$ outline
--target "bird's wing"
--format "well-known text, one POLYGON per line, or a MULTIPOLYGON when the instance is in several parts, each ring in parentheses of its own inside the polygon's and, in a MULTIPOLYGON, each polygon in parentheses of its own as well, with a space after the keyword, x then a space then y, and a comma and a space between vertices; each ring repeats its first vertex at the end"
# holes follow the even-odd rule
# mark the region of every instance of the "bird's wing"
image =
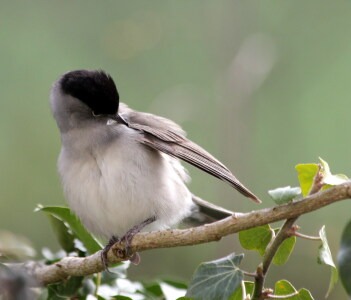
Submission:
POLYGON ((131 110, 124 105, 120 110, 120 114, 126 121, 128 126, 143 133, 140 137, 139 141, 144 144, 150 147, 182 160, 218 178, 227 182, 244 195, 256 202, 260 203, 261 201, 236 178, 225 166, 205 150, 185 137, 185 134, 179 126, 170 120, 150 114, 138 112, 131 110))

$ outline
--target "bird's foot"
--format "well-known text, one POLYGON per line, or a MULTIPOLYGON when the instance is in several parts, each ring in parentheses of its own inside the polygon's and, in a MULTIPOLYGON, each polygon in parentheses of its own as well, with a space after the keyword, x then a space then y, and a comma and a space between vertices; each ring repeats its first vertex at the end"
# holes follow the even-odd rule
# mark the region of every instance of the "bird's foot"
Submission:
POLYGON ((114 236, 112 236, 109 241, 105 247, 101 252, 101 260, 103 265, 105 269, 108 273, 113 273, 108 269, 107 255, 112 246, 116 243, 120 241, 120 239, 118 237, 114 236))
MULTIPOLYGON (((131 245, 132 240, 136 234, 140 232, 143 228, 156 220, 156 216, 149 218, 144 221, 141 223, 135 226, 131 229, 121 238, 121 242, 125 242, 125 253, 126 257, 131 255, 130 251, 131 245)), ((140 258, 139 254, 136 252, 131 256, 130 260, 133 264, 137 264, 140 262, 140 258)))
POLYGON ((147 219, 141 223, 135 226, 131 229, 120 239, 118 237, 112 236, 111 238, 105 247, 101 252, 101 260, 104 267, 107 272, 112 273, 108 268, 107 255, 109 251, 114 244, 118 242, 124 242, 124 247, 125 247, 124 251, 123 256, 130 260, 133 264, 139 264, 140 260, 140 256, 137 252, 133 253, 130 253, 131 243, 134 236, 141 231, 144 227, 153 222, 156 220, 156 217, 152 217, 147 219))

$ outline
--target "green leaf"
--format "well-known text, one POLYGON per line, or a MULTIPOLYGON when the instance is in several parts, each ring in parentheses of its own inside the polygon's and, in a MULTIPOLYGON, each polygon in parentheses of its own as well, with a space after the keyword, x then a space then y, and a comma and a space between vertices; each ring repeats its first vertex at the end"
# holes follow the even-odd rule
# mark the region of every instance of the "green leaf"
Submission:
POLYGON ((272 262, 275 264, 280 266, 285 264, 293 250, 296 242, 296 238, 297 237, 293 236, 291 238, 285 239, 278 249, 274 257, 272 262))
POLYGON ((291 297, 287 298, 290 300, 313 300, 313 298, 309 291, 305 289, 302 289, 297 292, 297 291, 291 284, 291 283, 285 280, 281 280, 277 282, 276 281, 274 294, 277 295, 281 296, 288 295, 295 293, 297 293, 297 294, 291 297))
POLYGON ((74 234, 80 241, 82 241, 89 253, 94 253, 102 249, 102 247, 98 241, 85 229, 79 220, 67 207, 54 206, 50 206, 44 207, 39 204, 35 211, 42 211, 51 214, 60 220, 67 223, 74 234))
POLYGON ((162 281, 177 288, 182 289, 187 289, 187 284, 184 284, 186 283, 180 281, 170 280, 166 279, 168 280, 164 280, 162 281))
POLYGON ((319 248, 318 263, 321 264, 327 265, 331 267, 331 276, 328 290, 326 294, 326 298, 328 296, 334 287, 338 279, 338 272, 333 260, 328 244, 327 238, 326 237, 325 226, 323 226, 319 232, 319 235, 322 241, 322 243, 320 247, 319 248))
POLYGON ((163 293, 159 283, 157 281, 156 283, 148 284, 149 285, 144 285, 145 294, 149 296, 149 297, 153 296, 155 297, 159 297, 163 296, 163 293))
POLYGON ((50 213, 46 213, 47 216, 54 232, 62 249, 66 251, 66 252, 70 252, 74 250, 74 236, 71 234, 63 221, 57 218, 51 214, 50 213))
MULTIPOLYGON (((262 257, 266 250, 266 249, 272 238, 272 230, 276 233, 280 230, 278 229, 271 229, 269 225, 260 226, 250 229, 239 232, 239 240, 243 248, 250 250, 255 250, 259 252, 262 257)), ((296 241, 296 237, 290 237, 284 241, 278 249, 273 259, 273 264, 281 265, 285 264, 293 250, 296 241)))
POLYGON ((351 220, 346 226, 344 229, 341 240, 341 244, 340 249, 338 255, 338 263, 340 275, 341 280, 345 289, 349 296, 351 296, 351 241, 351 220))
POLYGON ((318 164, 299 164, 295 166, 295 168, 298 174, 298 178, 299 180, 302 193, 302 194, 305 198, 308 194, 313 184, 315 175, 316 175, 319 169, 319 168, 318 164))
POLYGON ((269 225, 262 225, 264 226, 259 226, 254 228, 242 231, 239 232, 239 240, 242 247, 248 250, 255 250, 259 252, 261 256, 263 256, 267 246, 271 240, 272 238, 272 230, 269 225))
POLYGON ((116 296, 111 297, 114 299, 121 300, 132 300, 132 298, 125 296, 118 295, 116 296))
POLYGON ((298 196, 301 195, 301 188, 299 187, 293 187, 287 186, 285 187, 277 188, 273 190, 269 190, 268 193, 273 200, 276 204, 281 204, 286 203, 292 200, 298 196))
POLYGON ((80 276, 71 276, 68 280, 62 281, 58 283, 50 285, 50 289, 53 297, 53 293, 58 297, 75 296, 77 293, 78 289, 80 289, 83 285, 83 281, 84 277, 80 276))
POLYGON ((48 291, 48 295, 47 300, 67 300, 67 297, 66 296, 62 296, 58 295, 53 287, 49 286, 47 287, 48 291))
MULTIPOLYGON (((243 293, 241 285, 228 300, 239 300, 246 299, 243 297, 243 293)), ((253 294, 254 284, 253 282, 245 281, 244 282, 245 286, 246 294, 245 296, 249 294, 251 295, 253 294)))
POLYGON ((330 186, 333 186, 341 184, 349 180, 347 176, 343 174, 339 174, 333 175, 330 170, 328 163, 321 158, 319 156, 319 159, 323 168, 322 167, 323 177, 323 182, 326 184, 330 186))
POLYGON ((238 267, 244 255, 243 254, 235 255, 234 253, 226 257, 213 261, 202 263, 195 272, 189 285, 189 288, 185 296, 196 299, 209 300, 215 299, 218 300, 227 300, 240 285, 243 278, 243 272, 238 267))

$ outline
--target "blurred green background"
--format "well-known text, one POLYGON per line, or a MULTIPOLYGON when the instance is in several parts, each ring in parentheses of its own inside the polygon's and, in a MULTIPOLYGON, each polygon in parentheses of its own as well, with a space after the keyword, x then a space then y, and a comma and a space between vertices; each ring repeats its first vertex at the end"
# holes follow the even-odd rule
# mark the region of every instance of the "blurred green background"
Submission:
MULTIPOLYGON (((280 186, 299 184, 293 166, 298 163, 316 162, 319 156, 327 160, 335 173, 351 174, 351 162, 347 153, 350 140, 348 135, 351 87, 351 4, 347 1, 184 1, 37 1, 1 1, 0 21, 0 228, 28 237, 38 251, 44 246, 57 250, 58 246, 44 215, 32 212, 37 203, 48 205, 65 204, 56 169, 56 161, 60 147, 59 134, 49 109, 48 97, 51 84, 63 72, 79 68, 104 69, 115 78, 123 102, 136 109, 166 116, 181 124, 192 139, 207 149, 225 163, 241 181, 256 193, 264 202, 260 207, 249 202, 224 183, 189 167, 193 180, 190 187, 195 194, 236 211, 248 211, 273 205, 267 194, 267 190, 280 186)), ((244 252, 234 235, 219 242, 193 247, 156 250, 143 253, 141 265, 130 269, 130 279, 176 278, 188 281, 198 263, 236 252, 244 252)), ((329 269, 316 264, 317 243, 299 240, 290 261, 283 267, 273 266, 267 283, 271 285, 278 279, 287 278, 298 288, 305 287, 311 290, 316 299, 322 299, 327 289, 329 269)), ((302 217, 297 223, 302 227, 301 232, 315 235, 325 223, 334 258, 337 252, 342 229, 350 218, 350 202, 344 201, 302 217)), ((253 271, 260 258, 254 253, 247 253, 243 265, 246 270, 253 271)), ((347 299, 340 282, 329 299, 347 299)))

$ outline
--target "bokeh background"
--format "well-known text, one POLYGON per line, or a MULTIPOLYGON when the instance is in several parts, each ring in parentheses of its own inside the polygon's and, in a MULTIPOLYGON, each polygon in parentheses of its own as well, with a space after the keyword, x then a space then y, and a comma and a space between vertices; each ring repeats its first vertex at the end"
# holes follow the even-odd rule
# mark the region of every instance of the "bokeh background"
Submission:
MULTIPOLYGON (((215 203, 237 211, 248 211, 273 205, 266 191, 279 186, 298 185, 294 166, 299 163, 316 162, 319 155, 329 162, 333 172, 351 175, 349 124, 351 85, 351 4, 347 1, 215 1, 208 0, 153 1, 10 1, 0 0, 0 228, 29 238, 39 254, 44 245, 56 251, 58 247, 45 215, 32 212, 37 203, 48 205, 65 204, 56 169, 56 161, 60 147, 60 137, 48 105, 48 97, 51 84, 63 72, 79 68, 104 69, 115 78, 122 100, 135 109, 166 116, 181 124, 190 137, 223 161, 241 181, 257 193, 264 202, 260 207, 249 202, 224 183, 189 167, 193 180, 190 187, 194 193, 215 203)), ((243 268, 252 272, 259 262, 259 257, 242 249, 238 243, 237 236, 233 235, 219 242, 193 247, 157 250, 143 253, 141 265, 130 269, 130 279, 148 280, 160 277, 175 278, 188 281, 199 262, 218 258, 233 252, 246 252, 243 268)), ((322 299, 327 289, 329 274, 328 268, 316 264, 318 243, 299 239, 290 261, 283 267, 273 266, 267 282, 271 286, 277 279, 286 278, 298 288, 305 287, 311 290, 316 299, 322 299)), ((298 222, 304 233, 316 235, 320 227, 325 224, 333 255, 337 254, 342 229, 350 218, 350 204, 344 201, 302 217, 298 222)), ((340 282, 330 297, 334 299, 347 299, 340 282)))

